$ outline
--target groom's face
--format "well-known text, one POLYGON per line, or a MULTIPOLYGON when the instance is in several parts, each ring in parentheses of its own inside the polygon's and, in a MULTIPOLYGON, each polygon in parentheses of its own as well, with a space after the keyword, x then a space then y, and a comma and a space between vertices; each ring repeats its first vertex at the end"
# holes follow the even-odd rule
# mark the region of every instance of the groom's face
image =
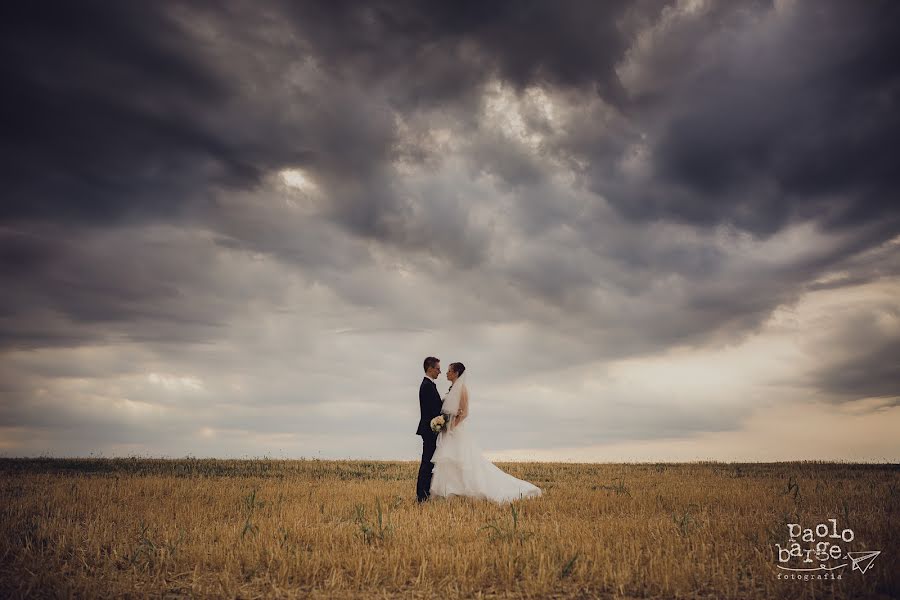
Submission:
POLYGON ((440 361, 432 367, 428 369, 426 373, 429 378, 435 379, 441 374, 440 361))

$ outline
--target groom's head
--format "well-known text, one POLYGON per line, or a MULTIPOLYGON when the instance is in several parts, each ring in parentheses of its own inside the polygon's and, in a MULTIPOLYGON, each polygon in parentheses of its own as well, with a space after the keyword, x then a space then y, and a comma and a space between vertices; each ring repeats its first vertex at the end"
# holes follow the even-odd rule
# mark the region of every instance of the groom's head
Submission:
POLYGON ((439 359, 435 357, 430 356, 425 359, 423 364, 426 376, 432 379, 436 379, 440 373, 440 363, 439 359))

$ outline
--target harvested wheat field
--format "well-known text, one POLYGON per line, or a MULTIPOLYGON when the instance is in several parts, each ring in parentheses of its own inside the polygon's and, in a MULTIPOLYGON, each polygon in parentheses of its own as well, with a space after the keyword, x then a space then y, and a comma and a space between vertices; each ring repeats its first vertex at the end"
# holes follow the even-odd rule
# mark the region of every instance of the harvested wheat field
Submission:
MULTIPOLYGON (((498 463, 502 468, 545 489, 544 497, 501 506, 461 498, 418 505, 413 501, 417 463, 302 460, 166 460, 130 459, 0 459, 0 530, 0 597, 26 597, 431 598, 893 598, 900 589, 900 470, 897 466, 812 463, 736 464, 590 464, 498 463), (778 547, 785 548, 792 532, 803 549, 824 541, 864 560, 831 570, 791 571, 779 568, 778 547)), ((785 556, 781 564, 804 569, 803 559, 785 556)))

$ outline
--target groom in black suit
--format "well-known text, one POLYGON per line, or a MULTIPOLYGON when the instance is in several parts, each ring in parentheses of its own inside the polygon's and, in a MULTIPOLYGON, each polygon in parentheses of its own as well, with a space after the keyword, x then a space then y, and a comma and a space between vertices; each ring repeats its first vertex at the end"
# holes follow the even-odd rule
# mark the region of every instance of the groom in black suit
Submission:
POLYGON ((430 425, 431 419, 441 414, 442 401, 434 381, 441 372, 439 359, 435 357, 427 357, 424 361, 425 376, 421 383, 419 392, 420 414, 420 419, 416 434, 422 436, 423 444, 423 451, 417 479, 416 493, 418 502, 425 502, 430 496, 433 464, 431 460, 436 449, 437 434, 432 431, 430 425))

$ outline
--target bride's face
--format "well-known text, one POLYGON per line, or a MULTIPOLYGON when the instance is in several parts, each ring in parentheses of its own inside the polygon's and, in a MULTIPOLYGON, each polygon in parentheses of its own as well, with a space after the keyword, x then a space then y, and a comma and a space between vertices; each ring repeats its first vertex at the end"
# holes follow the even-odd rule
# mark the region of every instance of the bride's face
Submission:
POLYGON ((458 377, 455 371, 451 368, 447 370, 446 376, 449 381, 454 382, 457 378, 458 377))

